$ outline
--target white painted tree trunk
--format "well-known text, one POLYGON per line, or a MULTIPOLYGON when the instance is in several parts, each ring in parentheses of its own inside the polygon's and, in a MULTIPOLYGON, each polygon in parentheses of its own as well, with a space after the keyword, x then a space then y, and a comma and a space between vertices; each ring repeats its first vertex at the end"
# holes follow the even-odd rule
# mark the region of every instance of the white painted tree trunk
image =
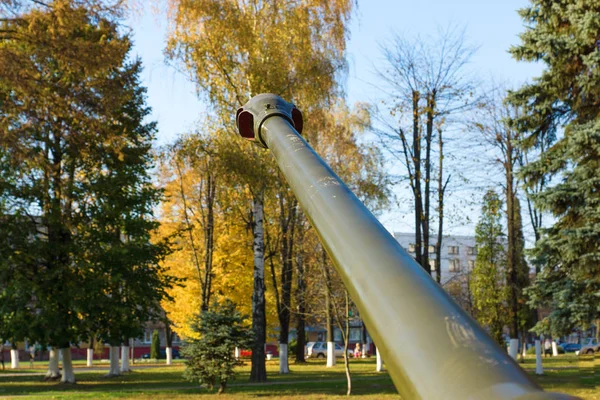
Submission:
POLYGON ((535 345, 536 365, 536 374, 538 375, 542 375, 543 373, 542 358, 542 353, 541 344, 540 340, 535 340, 535 345))
POLYGON ((93 366, 93 358, 94 352, 93 348, 87 348, 87 364, 85 364, 89 367, 93 366))
POLYGON ((75 378, 72 360, 71 353, 71 348, 70 347, 66 348, 61 348, 60 351, 62 357, 63 373, 61 379, 61 383, 75 383, 75 378))
POLYGON ((380 353, 379 348, 376 348, 376 370, 377 372, 381 372, 385 370, 383 361, 380 353))
POLYGON ((54 380, 60 378, 61 374, 59 368, 59 353, 56 348, 52 347, 49 352, 49 363, 48 370, 45 376, 46 380, 54 380))
POLYGON ((239 347, 235 347, 234 352, 234 356, 237 360, 238 359, 240 358, 240 351, 239 347))
POLYGON ((11 362, 11 369, 14 369, 19 368, 19 351, 11 348, 10 352, 11 362))
POLYGON ((518 352, 518 346, 519 340, 517 339, 512 339, 511 337, 509 344, 509 356, 512 357, 515 361, 517 360, 518 352))
POLYGON ((288 344, 279 343, 279 373, 282 374, 287 374, 291 371, 289 371, 288 356, 288 344))
POLYGON ((527 352, 527 344, 524 342, 522 345, 522 355, 523 359, 526 358, 527 352))
POLYGON ((333 342, 327 342, 327 362, 326 367, 332 367, 336 365, 335 347, 335 343, 333 342))
POLYGON ((129 350, 129 346, 122 346, 121 349, 121 366, 120 371, 121 373, 130 371, 130 365, 129 350))
POLYGON ((557 345, 556 341, 552 341, 552 351, 553 357, 559 356, 558 355, 557 345))
POLYGON ((166 347, 166 365, 172 365, 172 347, 166 347))
POLYGON ((362 346, 361 358, 367 358, 367 354, 368 352, 369 346, 368 342, 364 342, 362 346))
POLYGON ((119 364, 119 347, 117 346, 110 346, 109 352, 109 356, 110 362, 109 373, 106 375, 109 377, 118 376, 120 375, 119 364))

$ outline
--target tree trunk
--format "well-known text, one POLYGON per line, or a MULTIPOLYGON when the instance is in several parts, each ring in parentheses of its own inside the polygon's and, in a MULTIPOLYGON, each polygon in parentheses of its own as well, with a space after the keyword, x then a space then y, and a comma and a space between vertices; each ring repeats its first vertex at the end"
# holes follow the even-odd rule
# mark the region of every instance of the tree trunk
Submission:
POLYGON ((129 346, 125 345, 124 344, 121 348, 121 366, 120 371, 121 373, 126 372, 130 372, 130 367, 129 350, 129 346))
POLYGON ((60 378, 61 374, 59 368, 59 357, 58 348, 52 347, 49 352, 49 363, 48 370, 45 376, 45 380, 56 380, 60 378))
POLYGON ((75 377, 74 372, 71 355, 71 350, 70 345, 69 347, 61 348, 60 350, 62 357, 63 373, 61 379, 61 383, 75 383, 75 377))
POLYGON ((350 397, 352 390, 352 383, 349 362, 348 354, 349 340, 349 328, 350 324, 349 311, 349 295, 347 290, 345 290, 345 320, 344 355, 345 372, 347 381, 347 391, 346 395, 350 397))
POLYGON ((11 360, 11 369, 15 369, 19 368, 19 350, 14 348, 11 348, 10 352, 11 360))
POLYGON ((94 352, 93 347, 88 347, 87 350, 87 361, 86 366, 88 367, 92 367, 93 365, 93 360, 94 352))
POLYGON ((518 346, 519 342, 518 338, 516 339, 511 338, 509 342, 509 350, 508 352, 511 358, 512 356, 513 360, 517 361, 518 357, 518 346))
POLYGON ((422 265, 431 275, 431 267, 429 263, 430 225, 430 197, 431 187, 430 183, 431 179, 431 149, 433 134, 433 125, 435 102, 435 90, 427 96, 426 127, 425 144, 425 176, 424 201, 424 206, 421 219, 423 240, 423 250, 422 265))
POLYGON ((172 347, 166 347, 166 365, 172 365, 172 347))
POLYGON ((226 381, 221 381, 220 384, 219 388, 217 392, 217 394, 221 394, 225 392, 226 388, 226 381))
MULTIPOLYGON (((282 270, 281 271, 281 299, 278 309, 278 314, 280 326, 280 332, 279 339, 280 347, 285 347, 287 355, 287 350, 291 309, 291 294, 293 274, 293 260, 294 238, 296 219, 296 201, 292 200, 285 204, 284 198, 284 194, 280 194, 280 225, 282 233, 280 250, 282 270)), ((289 373, 289 369, 287 359, 283 359, 280 351, 280 373, 285 374, 289 373)))
POLYGON ((110 377, 119 376, 120 374, 119 363, 119 347, 117 346, 113 346, 111 345, 109 349, 109 356, 110 362, 109 373, 105 376, 110 377))
POLYGON ((504 163, 506 178, 507 223, 508 251, 507 263, 508 275, 507 279, 510 293, 509 300, 510 315, 509 328, 509 334, 511 339, 518 339, 518 332, 519 328, 518 317, 518 282, 517 263, 518 265, 516 238, 517 230, 515 208, 516 210, 515 199, 516 194, 515 192, 513 170, 513 161, 512 156, 513 152, 511 139, 506 139, 506 158, 504 163))
POLYGON ((377 372, 381 372, 384 371, 384 364, 378 347, 376 347, 376 358, 377 356, 376 365, 376 370, 377 372))
POLYGON ((536 375, 543 375, 542 357, 541 342, 539 339, 536 339, 535 342, 536 366, 536 375))
POLYGON ((165 330, 166 348, 165 353, 166 351, 166 365, 172 365, 172 349, 173 333, 170 322, 166 317, 165 320, 165 330))
POLYGON ((253 228, 254 276, 254 288, 252 300, 252 328, 254 332, 254 343, 252 351, 250 382, 263 382, 267 381, 265 355, 266 329, 265 294, 264 275, 264 251, 265 247, 264 234, 264 215, 263 192, 253 197, 253 206, 252 210, 253 218, 253 228))
POLYGON ((429 270, 429 266, 425 267, 422 262, 422 234, 421 230, 422 224, 422 211, 421 174, 421 149, 420 118, 419 102, 420 96, 419 91, 413 91, 412 105, 413 109, 413 158, 412 162, 414 166, 414 185, 415 215, 415 254, 416 260, 424 269, 429 270))
POLYGON ((212 270, 214 246, 214 208, 216 188, 216 181, 213 175, 209 171, 207 179, 206 202, 207 211, 205 225, 205 257, 204 262, 205 266, 204 275, 204 284, 202 288, 202 310, 207 310, 210 304, 210 299, 212 292, 212 270))
POLYGON ((436 256, 435 261, 436 279, 437 283, 441 284, 441 252, 443 241, 444 208, 444 201, 445 191, 450 177, 444 182, 443 175, 443 162, 444 158, 442 129, 440 127, 438 130, 439 156, 438 183, 438 222, 437 239, 435 251, 436 256))
POLYGON ((327 362, 326 367, 332 367, 336 365, 334 334, 334 323, 332 306, 333 307, 331 296, 331 278, 325 249, 322 247, 322 263, 326 288, 325 293, 326 299, 325 297, 326 315, 327 343, 327 362))
POLYGON ((304 278, 305 269, 304 264, 303 237, 304 236, 301 230, 298 239, 298 250, 296 254, 296 283, 296 330, 297 342, 295 358, 295 363, 305 363, 305 348, 306 344, 305 335, 305 300, 306 286, 304 278))
POLYGON ((286 374, 290 372, 289 370, 288 355, 288 344, 286 343, 280 343, 279 346, 279 363, 280 371, 278 371, 282 374, 286 374))
POLYGON ((365 325, 365 321, 361 321, 363 326, 362 331, 362 341, 363 339, 362 346, 362 351, 360 357, 363 358, 367 358, 367 353, 369 352, 367 340, 367 328, 365 325))

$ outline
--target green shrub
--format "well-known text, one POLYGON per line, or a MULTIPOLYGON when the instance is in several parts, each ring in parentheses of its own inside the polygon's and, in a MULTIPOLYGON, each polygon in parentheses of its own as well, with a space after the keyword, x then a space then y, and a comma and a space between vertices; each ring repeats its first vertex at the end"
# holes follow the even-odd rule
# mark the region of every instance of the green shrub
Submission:
POLYGON ((206 384, 210 390, 219 383, 218 393, 222 393, 225 389, 228 380, 234 378, 234 367, 242 363, 234 357, 234 347, 245 348, 250 348, 253 340, 253 331, 244 323, 245 317, 238 312, 233 302, 227 300, 223 303, 214 302, 208 311, 204 311, 199 315, 198 319, 191 324, 191 328, 198 334, 199 339, 190 339, 187 344, 182 348, 181 353, 186 359, 186 369, 183 376, 188 380, 206 384))
MULTIPOLYGON (((526 352, 527 355, 535 355, 535 346, 531 346, 526 352)), ((557 346, 558 355, 559 354, 565 354, 565 352, 563 348, 561 346, 557 346)), ((541 354, 544 355, 544 346, 542 342, 541 345, 541 354)))
POLYGON ((289 340, 288 345, 288 354, 292 355, 295 354, 297 345, 297 341, 295 337, 294 339, 289 340))

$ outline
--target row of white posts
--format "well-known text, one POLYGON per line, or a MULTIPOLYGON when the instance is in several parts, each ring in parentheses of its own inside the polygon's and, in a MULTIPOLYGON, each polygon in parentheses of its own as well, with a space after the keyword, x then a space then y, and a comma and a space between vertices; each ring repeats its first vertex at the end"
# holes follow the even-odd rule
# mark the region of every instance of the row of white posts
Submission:
MULTIPOLYGON (((541 339, 535 340, 536 370, 536 375, 543 375, 542 356, 543 352, 541 339)), ((336 365, 335 350, 335 342, 327 342, 327 367, 332 367, 336 365)), ((511 339, 509 343, 508 352, 511 357, 515 360, 517 360, 518 354, 518 345, 519 343, 518 339, 511 339)), ((385 370, 383 361, 378 348, 376 350, 376 371, 380 372, 385 370)), ((280 373, 287 373, 287 366, 287 362, 281 362, 281 358, 284 354, 287 361, 287 345, 283 352, 281 352, 282 348, 280 346, 280 373), (286 372, 281 372, 282 368, 286 372)), ((554 357, 558 356, 558 349, 556 341, 552 341, 552 354, 554 357)), ((522 346, 523 356, 525 358, 526 350, 526 346, 522 346)), ((235 357, 239 358, 239 349, 236 348, 235 357)), ((366 358, 366 352, 363 348, 362 358, 366 358)))
MULTIPOLYGON (((541 340, 537 339, 535 342, 536 368, 536 375, 543 375, 542 356, 543 351, 541 340)), ((518 339, 510 339, 508 351, 509 355, 515 360, 517 360, 518 350, 518 339)), ((551 341, 552 355, 554 357, 558 356, 558 349, 556 341, 551 341)), ((526 350, 526 346, 523 346, 523 356, 525 356, 526 350)))
MULTIPOLYGON (((122 372, 126 372, 130 371, 130 346, 111 346, 109 350, 109 358, 110 364, 109 375, 118 375, 122 372), (121 364, 119 367, 119 349, 120 351, 120 358, 121 364)), ((19 368, 19 350, 15 349, 10 349, 11 369, 15 369, 19 368)), ((54 370, 52 364, 56 363, 56 370, 58 370, 59 352, 54 348, 50 350, 49 360, 50 366, 50 370, 54 370)), ((87 348, 87 361, 86 365, 89 367, 93 367, 93 362, 94 350, 91 348, 87 348)), ((172 365, 172 347, 166 347, 166 365, 172 365)), ((59 354, 64 357, 70 357, 71 349, 69 348, 60 350, 65 350, 59 354)))

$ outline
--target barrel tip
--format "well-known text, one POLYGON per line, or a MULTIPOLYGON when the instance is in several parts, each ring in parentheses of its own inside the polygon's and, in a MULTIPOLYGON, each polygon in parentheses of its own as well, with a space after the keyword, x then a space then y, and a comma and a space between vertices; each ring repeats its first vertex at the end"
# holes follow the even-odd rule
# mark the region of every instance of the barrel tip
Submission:
POLYGON ((266 119, 275 116, 279 116, 288 120, 300 134, 303 128, 303 119, 302 114, 295 105, 284 100, 278 95, 267 93, 256 95, 251 99, 242 107, 237 110, 236 115, 236 124, 239 134, 244 138, 257 144, 262 147, 267 147, 260 134, 260 130, 263 123, 266 119))

